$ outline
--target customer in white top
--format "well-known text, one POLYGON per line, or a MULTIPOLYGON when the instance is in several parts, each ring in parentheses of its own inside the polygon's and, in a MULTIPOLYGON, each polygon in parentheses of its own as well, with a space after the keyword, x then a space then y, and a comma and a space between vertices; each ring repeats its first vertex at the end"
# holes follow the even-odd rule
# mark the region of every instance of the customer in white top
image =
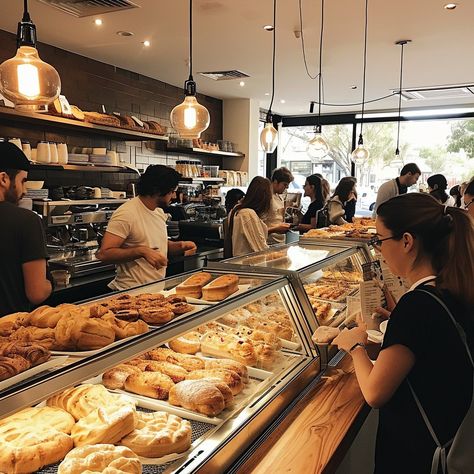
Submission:
POLYGON ((268 245, 285 243, 285 234, 290 228, 290 224, 284 223, 285 203, 284 194, 288 188, 290 183, 295 179, 290 171, 285 166, 274 170, 271 178, 272 198, 269 212, 265 216, 264 221, 268 228, 268 237, 267 241, 268 245))
POLYGON ((192 242, 187 241, 173 242, 168 240, 166 222, 168 217, 161 208, 168 206, 175 195, 176 190, 180 176, 174 169, 160 165, 151 165, 140 178, 138 184, 138 196, 130 200, 115 211, 109 223, 97 256, 100 260, 117 264, 116 277, 108 286, 113 290, 123 290, 164 278, 166 273, 167 255, 189 255, 195 253, 196 245, 192 242))
POLYGON ((379 187, 376 201, 373 212, 373 216, 375 219, 377 208, 384 202, 392 198, 393 197, 407 193, 408 188, 416 184, 421 174, 419 167, 414 163, 411 163, 404 165, 400 173, 400 176, 384 183, 379 187))
POLYGON ((251 182, 248 188, 246 195, 240 204, 235 206, 229 217, 229 234, 226 239, 231 238, 232 246, 232 256, 238 256, 262 250, 268 248, 267 240, 268 236, 268 228, 261 218, 269 212, 272 197, 271 182, 266 178, 257 175, 251 182))
POLYGON ((429 188, 429 194, 434 197, 437 201, 446 206, 455 206, 455 200, 453 196, 448 195, 446 191, 448 184, 446 179, 444 175, 440 174, 436 174, 431 176, 427 179, 427 183, 429 188))
POLYGON ((342 225, 348 222, 344 219, 345 213, 345 204, 350 201, 356 198, 356 179, 352 177, 343 177, 339 182, 333 194, 327 203, 328 209, 329 223, 332 225, 342 225))

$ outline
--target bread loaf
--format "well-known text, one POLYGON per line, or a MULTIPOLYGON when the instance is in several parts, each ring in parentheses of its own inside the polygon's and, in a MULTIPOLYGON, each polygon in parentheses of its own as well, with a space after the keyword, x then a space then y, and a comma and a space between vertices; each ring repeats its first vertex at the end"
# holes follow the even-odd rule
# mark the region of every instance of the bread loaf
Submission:
POLYGON ((180 453, 185 451, 190 448, 192 431, 190 422, 175 415, 164 412, 145 413, 141 412, 137 412, 137 421, 135 430, 120 441, 120 444, 128 447, 135 453, 140 456, 151 458, 158 458, 173 453, 180 453))
POLYGON ((211 281, 212 275, 206 272, 200 272, 189 277, 177 286, 176 286, 175 290, 177 295, 192 297, 199 299, 202 295, 202 288, 211 281))
POLYGON ((209 301, 220 301, 226 298, 232 294, 238 291, 239 287, 238 286, 239 280, 238 276, 231 274, 223 275, 217 278, 202 288, 202 296, 204 300, 209 301))
POLYGON ((132 374, 125 380, 124 387, 127 391, 156 399, 167 400, 170 390, 174 384, 170 377, 160 372, 143 372, 139 374, 132 374))
POLYGON ((243 383, 241 377, 235 372, 231 370, 223 368, 217 368, 213 369, 209 369, 194 371, 189 373, 186 378, 188 380, 211 379, 215 379, 219 380, 224 383, 229 387, 231 391, 234 396, 241 392, 243 388, 243 383))
POLYGON ((196 331, 192 331, 168 342, 169 347, 176 352, 186 354, 196 354, 200 349, 200 334, 196 331))
MULTIPOLYGON (((176 406, 181 406, 187 409, 201 413, 208 416, 215 416, 222 412, 226 406, 224 392, 228 398, 232 396, 229 388, 223 383, 207 380, 185 380, 172 387, 169 394, 169 403, 176 406)), ((228 405, 232 402, 228 400, 228 405)))
POLYGON ((145 361, 144 368, 145 371, 160 372, 168 376, 176 383, 183 381, 187 377, 188 373, 184 368, 178 365, 163 361, 155 361, 151 360, 149 361, 145 361))
POLYGON ((142 466, 138 456, 125 446, 116 446, 109 444, 97 444, 75 448, 67 455, 58 467, 58 474, 142 474, 142 466))
POLYGON ((195 356, 177 353, 170 349, 161 347, 146 353, 146 357, 152 360, 164 361, 181 366, 188 371, 204 369, 204 361, 198 357, 195 356))
POLYGON ((112 444, 117 442, 135 429, 135 409, 129 406, 125 406, 118 409, 110 406, 96 409, 80 420, 74 425, 71 431, 71 435, 75 447, 92 444, 112 444))

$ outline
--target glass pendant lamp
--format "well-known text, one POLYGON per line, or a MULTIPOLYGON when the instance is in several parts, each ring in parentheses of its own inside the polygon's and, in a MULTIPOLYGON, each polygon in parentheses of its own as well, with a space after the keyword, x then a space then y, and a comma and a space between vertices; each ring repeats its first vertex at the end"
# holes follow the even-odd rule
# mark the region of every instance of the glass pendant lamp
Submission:
MULTIPOLYGON (((311 158, 320 159, 326 156, 329 152, 329 146, 322 136, 322 129, 320 121, 321 117, 321 92, 322 70, 322 53, 323 43, 324 21, 324 0, 321 0, 321 19, 320 34, 319 57, 318 89, 318 122, 314 130, 314 137, 309 142, 307 148, 307 153, 311 158)), ((314 102, 311 102, 310 113, 313 111, 314 102)))
POLYGON ((363 86, 362 99, 361 122, 361 129, 358 141, 358 145, 353 151, 351 156, 353 161, 360 163, 367 160, 370 155, 368 149, 364 146, 363 133, 365 103, 366 75, 367 51, 367 43, 368 21, 368 0, 365 0, 365 19, 364 42, 363 72, 363 86))
POLYGON ((267 153, 273 153, 278 145, 278 133, 273 124, 273 116, 271 108, 273 104, 275 89, 275 64, 276 42, 276 0, 273 0, 273 36, 272 59, 272 93, 268 113, 267 113, 265 126, 260 135, 260 141, 262 149, 267 153))
POLYGON ((198 103, 196 96, 196 84, 193 79, 192 70, 192 0, 189 3, 190 8, 189 25, 190 52, 189 69, 189 76, 185 83, 184 88, 185 98, 183 102, 172 109, 170 116, 170 120, 173 127, 177 132, 181 138, 188 139, 196 139, 200 138, 202 132, 208 128, 210 123, 210 114, 206 107, 198 103))
POLYGON ((55 68, 40 59, 36 46, 36 27, 32 22, 28 10, 27 0, 24 0, 24 11, 22 20, 18 23, 17 40, 17 52, 15 57, 7 60, 0 65, 0 91, 4 97, 13 102, 16 108, 40 111, 45 111, 48 105, 60 95, 61 83, 59 75, 55 68))

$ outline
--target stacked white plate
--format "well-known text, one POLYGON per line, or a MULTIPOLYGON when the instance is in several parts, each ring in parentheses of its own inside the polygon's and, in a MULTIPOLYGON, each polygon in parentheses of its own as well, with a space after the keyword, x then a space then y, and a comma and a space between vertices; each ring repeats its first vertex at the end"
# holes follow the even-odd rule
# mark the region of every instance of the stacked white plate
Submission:
POLYGON ((72 153, 68 155, 68 163, 75 164, 79 164, 88 163, 89 161, 89 155, 85 154, 72 153))
POLYGON ((26 193, 26 197, 32 199, 40 200, 43 199, 47 199, 48 197, 49 190, 47 189, 40 189, 38 190, 28 189, 26 193))
POLYGON ((89 157, 89 161, 92 163, 96 164, 109 165, 114 165, 114 161, 113 157, 106 155, 97 155, 91 154, 89 157))

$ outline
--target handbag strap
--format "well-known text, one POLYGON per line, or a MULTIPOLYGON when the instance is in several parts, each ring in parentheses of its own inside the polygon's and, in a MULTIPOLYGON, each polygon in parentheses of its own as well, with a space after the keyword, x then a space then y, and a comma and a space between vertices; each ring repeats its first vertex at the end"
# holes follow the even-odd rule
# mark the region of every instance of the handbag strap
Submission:
MULTIPOLYGON (((452 443, 455 438, 453 438, 443 445, 440 442, 419 399, 416 394, 410 381, 407 378, 408 385, 413 397, 427 428, 429 431, 437 447, 436 448, 432 461, 431 474, 438 474, 440 463, 443 474, 446 473, 446 450, 452 443)), ((467 342, 467 338, 465 332, 461 326, 456 320, 447 306, 441 298, 427 290, 420 289, 418 290, 414 290, 428 294, 438 302, 449 316, 455 327, 459 335, 466 350, 471 363, 474 366, 473 358, 467 342)))

